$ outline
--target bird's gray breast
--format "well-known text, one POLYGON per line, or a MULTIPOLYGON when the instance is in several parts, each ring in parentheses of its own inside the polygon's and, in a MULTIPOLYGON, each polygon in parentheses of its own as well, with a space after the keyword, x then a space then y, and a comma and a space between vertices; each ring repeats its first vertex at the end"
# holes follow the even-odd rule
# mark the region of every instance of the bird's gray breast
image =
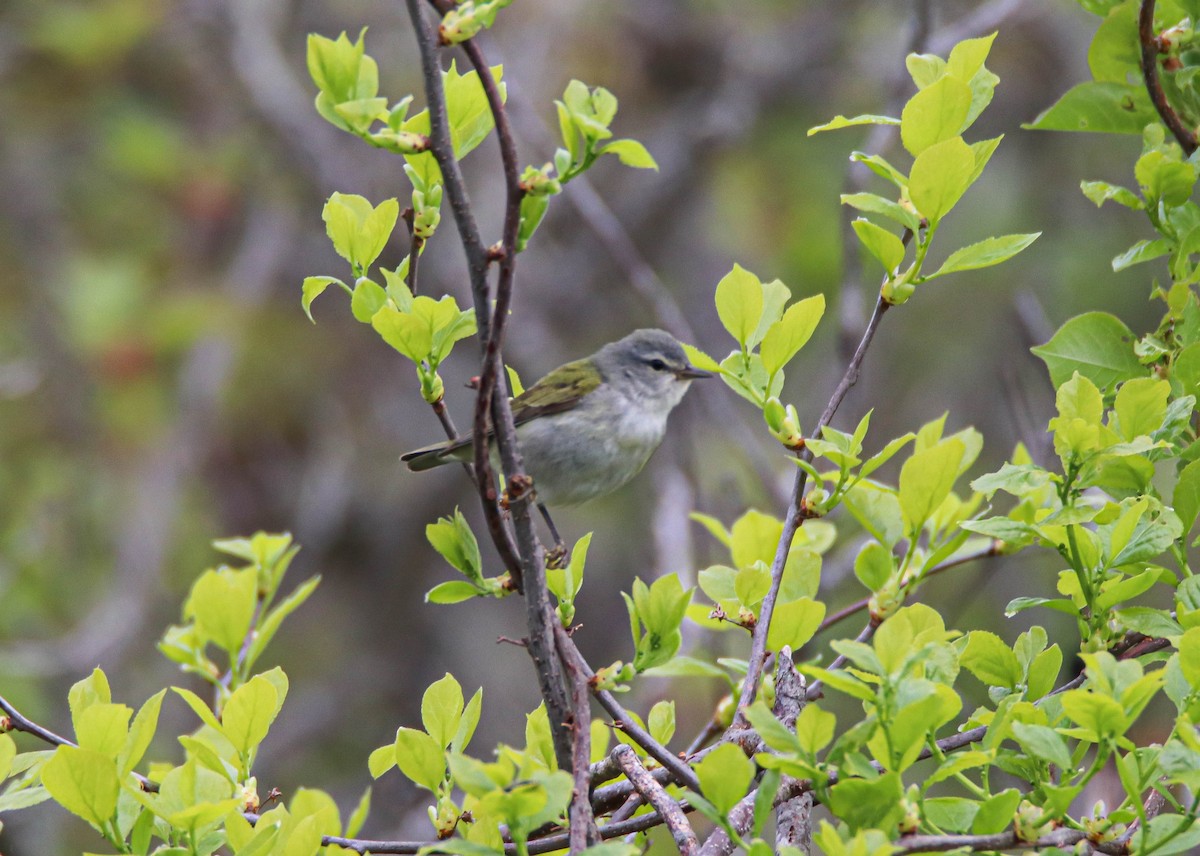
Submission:
POLYGON ((616 490, 639 472, 663 438, 667 414, 651 411, 602 387, 589 396, 589 400, 570 411, 533 420, 518 428, 518 436, 539 501, 551 506, 578 504, 616 490))

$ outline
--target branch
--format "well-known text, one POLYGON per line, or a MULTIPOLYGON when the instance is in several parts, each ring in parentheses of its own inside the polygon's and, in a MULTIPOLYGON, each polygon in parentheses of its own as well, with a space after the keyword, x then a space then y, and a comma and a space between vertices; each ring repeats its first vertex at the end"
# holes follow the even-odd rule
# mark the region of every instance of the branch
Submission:
MULTIPOLYGON (((988 547, 950 559, 932 568, 921 577, 922 581, 948 570, 979 559, 1001 555, 1002 543, 994 540, 988 547)), ((818 628, 817 633, 821 633, 869 606, 870 596, 855 602, 828 616, 818 628)))
POLYGON ((626 776, 641 795, 660 815, 670 831, 681 856, 693 856, 699 845, 695 832, 687 821, 679 804, 669 796, 660 784, 650 775, 629 746, 622 744, 614 749, 613 755, 626 776))
POLYGON ((613 718, 615 727, 619 728, 656 760, 681 784, 697 792, 701 792, 699 781, 691 767, 656 740, 630 716, 609 692, 596 688, 595 675, 571 640, 567 637, 561 652, 566 661, 586 676, 596 699, 613 718))
POLYGON ((529 652, 534 662, 543 698, 546 702, 558 763, 564 770, 571 767, 571 743, 565 725, 570 709, 553 637, 553 615, 545 589, 544 564, 528 507, 529 496, 508 398, 495 390, 501 365, 500 350, 512 295, 516 237, 519 224, 520 189, 515 147, 499 91, 478 46, 470 42, 463 46, 477 72, 489 103, 499 137, 507 190, 500 271, 493 310, 487 275, 490 258, 481 238, 452 145, 434 36, 422 13, 419 0, 406 0, 419 46, 431 125, 430 148, 442 171, 443 180, 467 258, 479 336, 483 344, 483 359, 474 420, 475 451, 474 464, 483 508, 491 537, 516 584, 526 595, 529 652), (516 534, 515 545, 498 507, 499 498, 489 461, 489 413, 510 491, 511 511, 516 534))
MULTIPOLYGON (((795 535, 803 521, 802 503, 808 474, 803 468, 797 468, 790 500, 790 505, 771 568, 771 586, 762 603, 748 659, 749 669, 742 685, 738 720, 742 719, 742 712, 754 700, 765 664, 767 635, 782 579, 784 567, 795 535)), ((857 382, 866 351, 873 339, 883 315, 889 306, 880 296, 860 342, 843 376, 811 435, 818 438, 831 420, 851 387, 857 382)), ((812 461, 812 452, 806 449, 800 454, 805 461, 812 461)))
MULTIPOLYGON (((572 735, 572 772, 575 784, 574 794, 570 804, 569 828, 571 853, 581 852, 600 840, 590 800, 591 781, 590 756, 591 752, 590 729, 590 710, 587 678, 574 661, 563 658, 570 682, 572 709, 570 724, 572 735)), ((556 639, 560 649, 571 641, 566 631, 557 621, 554 626, 556 639)))
MULTIPOLYGON (((29 734, 55 746, 67 746, 76 747, 78 744, 57 734, 25 717, 9 701, 0 695, 0 710, 4 710, 5 716, 0 717, 0 734, 13 730, 29 734)), ((130 773, 139 783, 143 791, 154 793, 158 791, 158 784, 135 772, 130 773)))
MULTIPOLYGON (((423 79, 430 120, 430 150, 441 171, 443 184, 466 256, 478 332, 485 349, 491 332, 490 293, 487 276, 488 258, 473 213, 460 167, 454 154, 445 103, 443 86, 435 39, 421 11, 419 0, 405 0, 413 26, 421 58, 423 79)), ((522 573, 516 547, 500 513, 493 474, 486 454, 477 454, 475 462, 480 496, 489 533, 506 568, 516 577, 522 573)))
MULTIPOLYGON (((1087 834, 1080 830, 1065 828, 1054 831, 1031 842, 1022 841, 1014 830, 990 835, 914 835, 902 837, 893 843, 890 853, 897 854, 906 854, 932 852, 943 852, 961 849, 976 851, 990 851, 1014 849, 1031 850, 1054 848, 1068 849, 1087 838, 1087 834)), ((1107 854, 1124 854, 1128 852, 1126 845, 1115 842, 1093 843, 1089 845, 1097 852, 1107 854)))
MULTIPOLYGON (((508 486, 509 511, 516 534, 520 565, 520 585, 525 597, 530 657, 534 659, 548 713, 558 763, 563 769, 571 769, 572 741, 566 725, 571 709, 554 637, 555 618, 545 580, 545 562, 530 510, 533 498, 519 445, 508 396, 496 390, 498 379, 503 376, 501 352, 513 294, 522 191, 514 139, 499 88, 478 45, 471 39, 462 45, 481 82, 494 120, 503 166, 506 194, 498 277, 490 332, 486 341, 475 415, 476 438, 485 436, 489 408, 497 446, 508 486)), ((476 463, 487 454, 485 445, 476 439, 476 463)))
POLYGON ((1163 122, 1173 135, 1188 157, 1197 150, 1197 138, 1194 132, 1185 126, 1179 115, 1169 103, 1163 88, 1158 69, 1158 57, 1162 50, 1162 42, 1154 31, 1154 14, 1157 0, 1142 0, 1139 12, 1138 31, 1140 46, 1140 65, 1146 89, 1155 108, 1163 122))

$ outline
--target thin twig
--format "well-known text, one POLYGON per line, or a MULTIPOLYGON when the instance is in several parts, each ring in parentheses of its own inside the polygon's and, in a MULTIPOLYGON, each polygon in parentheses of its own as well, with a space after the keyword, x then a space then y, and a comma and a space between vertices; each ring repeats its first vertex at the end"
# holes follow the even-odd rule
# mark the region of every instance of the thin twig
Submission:
POLYGON ((681 856, 693 856, 699 845, 696 835, 686 818, 679 804, 669 796, 660 784, 650 775, 629 746, 621 743, 614 751, 614 757, 625 775, 645 800, 657 811, 670 831, 681 856))
MULTIPOLYGON (((1001 555, 1002 543, 993 541, 988 547, 969 553, 949 559, 931 569, 922 576, 922 581, 951 569, 979 559, 1001 555)), ((870 596, 855 602, 828 616, 819 627, 817 633, 825 631, 849 617, 867 608, 870 601, 870 596)))
MULTIPOLYGON (((63 746, 76 747, 78 744, 49 730, 24 716, 6 699, 0 695, 0 710, 4 711, 5 716, 0 717, 0 734, 13 730, 32 735, 54 746, 63 746)), ((158 791, 158 784, 135 772, 130 773, 139 783, 143 791, 154 793, 158 791)))
POLYGON ((1154 31, 1154 17, 1156 0, 1142 0, 1139 12, 1138 31, 1140 46, 1140 64, 1145 86, 1152 102, 1161 119, 1180 145, 1186 155, 1190 156, 1197 148, 1197 138, 1195 132, 1185 126, 1179 115, 1170 104, 1163 88, 1158 69, 1158 57, 1162 50, 1162 42, 1154 31))
MULTIPOLYGON (((770 588, 762 602, 748 660, 749 668, 743 683, 739 705, 739 717, 755 697, 765 664, 767 635, 782 579, 783 573, 793 540, 803 520, 801 507, 808 475, 803 468, 797 468, 788 510, 771 568, 772 579, 770 588)), ((831 420, 850 389, 858 379, 867 350, 889 305, 880 296, 860 342, 841 380, 836 387, 811 436, 818 437, 831 420)), ((801 456, 807 461, 811 461, 812 453, 806 448, 801 456)))
POLYGON ((595 686, 595 675, 571 640, 567 638, 561 652, 564 658, 586 675, 595 698, 612 717, 615 725, 667 769, 678 782, 697 792, 701 791, 699 781, 691 767, 656 740, 629 715, 610 693, 595 686))

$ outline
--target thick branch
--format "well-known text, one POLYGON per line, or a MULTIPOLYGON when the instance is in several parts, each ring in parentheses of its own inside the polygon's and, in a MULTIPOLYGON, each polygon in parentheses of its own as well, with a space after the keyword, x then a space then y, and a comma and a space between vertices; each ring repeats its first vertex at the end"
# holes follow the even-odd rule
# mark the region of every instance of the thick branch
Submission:
MULTIPOLYGON (((591 782, 590 757, 591 751, 590 728, 590 709, 587 677, 577 667, 575 662, 563 657, 570 684, 572 708, 570 724, 572 735, 572 773, 576 787, 569 811, 570 853, 581 852, 600 840, 590 800, 591 782)), ((555 627, 556 641, 560 647, 571 641, 566 631, 556 622, 555 627)))
POLYGON ((650 775, 629 746, 622 744, 615 748, 613 754, 622 771, 641 795, 661 816, 670 831, 681 856, 692 856, 697 850, 699 843, 679 804, 669 796, 660 784, 650 775))

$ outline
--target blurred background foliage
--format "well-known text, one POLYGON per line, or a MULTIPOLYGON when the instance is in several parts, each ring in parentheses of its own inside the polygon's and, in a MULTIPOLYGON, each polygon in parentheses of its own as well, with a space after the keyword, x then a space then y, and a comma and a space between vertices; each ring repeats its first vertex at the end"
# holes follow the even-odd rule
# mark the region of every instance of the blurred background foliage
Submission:
MULTIPOLYGON (((314 328, 299 309, 303 276, 345 273, 324 235, 320 206, 334 190, 380 199, 408 194, 399 158, 361 145, 317 118, 305 69, 305 34, 368 30, 367 49, 380 60, 382 89, 392 100, 419 89, 417 52, 401 5, 393 0, 8 0, 0 13, 0 692, 38 722, 67 731, 66 687, 100 664, 121 701, 137 704, 162 684, 187 682, 153 647, 199 572, 217 561, 212 538, 286 529, 303 545, 291 581, 320 572, 323 585, 284 629, 268 657, 290 673, 294 692, 265 746, 260 787, 324 786, 349 806, 367 783, 366 754, 417 718, 421 689, 448 670, 485 697, 476 748, 519 739, 537 688, 526 654, 495 639, 524 632, 517 599, 432 608, 421 595, 450 573, 423 538, 423 525, 461 505, 478 520, 469 485, 455 470, 413 475, 397 462, 398 453, 440 437, 409 365, 330 297, 316 303, 314 328)), ((806 129, 839 113, 884 112, 908 86, 902 63, 924 9, 926 49, 944 54, 956 39, 1001 29, 988 63, 1002 82, 974 137, 1007 136, 940 243, 951 248, 991 234, 1044 230, 1041 241, 1006 265, 932 284, 888 318, 838 422, 843 428, 874 407, 868 450, 949 410, 950 431, 973 423, 987 438, 975 475, 998 467, 1019 439, 1040 450, 1053 398, 1044 370, 1027 352, 1070 315, 1097 307, 1117 313, 1138 333, 1153 323, 1148 266, 1113 275, 1108 260, 1141 235, 1138 217, 1113 205, 1098 211, 1077 190, 1081 178, 1128 182, 1137 139, 1032 133, 1019 128, 1085 74, 1092 21, 1069 0, 960 2, 633 0, 524 0, 483 37, 490 62, 503 62, 523 161, 540 164, 552 156, 553 101, 572 77, 610 88, 622 102, 614 130, 647 143, 661 171, 626 170, 608 158, 555 202, 521 264, 507 356, 527 380, 640 326, 663 326, 719 357, 729 350, 710 297, 733 260, 806 296, 823 291, 832 308, 784 390, 808 428, 824 406, 874 296, 879 272, 843 250, 849 217, 837 194, 873 182, 846 160, 851 149, 896 145, 859 129, 807 138, 806 129)), ((576 638, 595 666, 632 656, 619 589, 666 572, 690 583, 723 549, 686 515, 695 508, 730 523, 748 506, 777 514, 794 469, 739 398, 715 381, 690 395, 647 473, 613 497, 555 515, 568 540, 595 529, 576 638)), ((1036 617, 999 625, 1002 606, 1013 594, 1049 594, 1055 567, 1021 556, 956 570, 921 591, 957 628, 991 627, 1010 639, 1036 617)), ((56 808, 7 817, 0 848, 10 856, 94 847, 81 824, 49 822, 56 808)), ((707 720, 722 689, 712 681, 643 679, 628 704, 644 713, 659 696, 679 696, 681 742, 707 720)), ((371 837, 419 837, 427 833, 422 798, 391 775, 377 783, 371 837)), ((470 302, 462 258, 448 218, 421 265, 424 287, 470 302)), ((485 233, 498 237, 499 183, 495 141, 490 139, 465 164, 485 233)), ((844 517, 840 544, 826 561, 824 589, 832 610, 863 595, 848 569, 860 540, 844 517)), ((449 405, 461 424, 468 422, 473 348, 461 347, 446 371, 449 405)), ((741 640, 698 632, 687 644, 742 656, 741 640)), ((400 232, 380 261, 395 265, 407 252, 400 232)), ((182 704, 167 705, 170 727, 190 726, 182 704)))

